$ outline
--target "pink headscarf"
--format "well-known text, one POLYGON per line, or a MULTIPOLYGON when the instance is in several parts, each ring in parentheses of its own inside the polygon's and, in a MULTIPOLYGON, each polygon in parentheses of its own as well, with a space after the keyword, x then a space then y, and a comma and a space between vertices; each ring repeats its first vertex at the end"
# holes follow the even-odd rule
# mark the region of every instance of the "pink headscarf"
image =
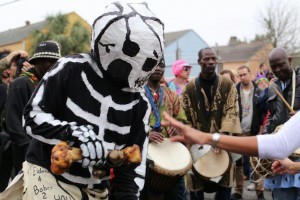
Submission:
POLYGON ((176 76, 178 76, 186 65, 188 67, 193 67, 187 63, 184 59, 180 59, 176 61, 175 62, 172 67, 172 73, 176 76))

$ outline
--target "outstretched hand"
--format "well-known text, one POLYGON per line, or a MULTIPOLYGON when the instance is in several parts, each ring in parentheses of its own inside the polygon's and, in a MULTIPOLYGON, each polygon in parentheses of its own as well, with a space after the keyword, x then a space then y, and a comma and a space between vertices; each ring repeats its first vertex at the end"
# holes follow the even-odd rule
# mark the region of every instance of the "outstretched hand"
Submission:
POLYGON ((169 139, 174 142, 183 142, 188 145, 197 144, 204 144, 205 142, 205 134, 197 130, 186 125, 179 121, 178 121, 165 112, 163 112, 164 117, 165 121, 162 121, 161 124, 162 126, 167 127, 172 126, 180 130, 182 136, 174 136, 169 139))

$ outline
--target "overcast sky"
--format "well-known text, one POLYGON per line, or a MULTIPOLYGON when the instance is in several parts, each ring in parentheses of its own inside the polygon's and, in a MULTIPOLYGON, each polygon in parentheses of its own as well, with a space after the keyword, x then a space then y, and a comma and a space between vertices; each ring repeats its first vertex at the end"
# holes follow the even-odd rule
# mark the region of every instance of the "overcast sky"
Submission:
MULTIPOLYGON (((259 22, 260 16, 269 1, 274 2, 278 0, 172 0, 143 0, 148 2, 149 8, 165 23, 165 31, 168 32, 189 29, 195 30, 208 44, 213 46, 217 43, 219 45, 226 45, 230 36, 236 36, 242 40, 250 40, 254 38, 255 34, 263 31, 259 22)), ((60 12, 64 14, 73 11, 77 13, 91 25, 93 20, 100 15, 106 5, 113 1, 111 0, 0 0, 0 32, 17 27, 24 26, 26 19, 33 23, 44 20, 47 15, 54 15, 60 12)), ((288 0, 293 2, 300 10, 300 0, 288 0)), ((126 2, 141 2, 142 0, 126 0, 126 2)), ((287 0, 279 0, 282 1, 289 1, 287 0)))

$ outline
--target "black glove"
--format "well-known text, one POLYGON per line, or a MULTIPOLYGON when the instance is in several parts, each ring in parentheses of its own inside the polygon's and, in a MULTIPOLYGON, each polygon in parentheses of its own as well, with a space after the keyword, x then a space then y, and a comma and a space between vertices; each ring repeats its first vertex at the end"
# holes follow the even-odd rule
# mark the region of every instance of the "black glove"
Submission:
POLYGON ((93 127, 89 125, 85 126, 75 126, 71 127, 72 133, 72 138, 73 138, 78 141, 76 141, 76 142, 82 151, 82 157, 83 155, 82 164, 83 167, 94 166, 101 166, 105 164, 105 162, 107 151, 104 147, 102 141, 98 139, 94 131, 93 132, 93 127))

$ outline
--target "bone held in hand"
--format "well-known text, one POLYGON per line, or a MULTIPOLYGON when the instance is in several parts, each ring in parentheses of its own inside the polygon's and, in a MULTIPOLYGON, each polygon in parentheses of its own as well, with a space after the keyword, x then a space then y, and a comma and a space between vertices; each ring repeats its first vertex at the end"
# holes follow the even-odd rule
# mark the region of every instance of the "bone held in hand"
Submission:
POLYGON ((125 149, 119 150, 113 150, 108 156, 109 159, 111 163, 115 165, 124 164, 138 164, 141 162, 142 158, 140 149, 138 145, 134 144, 133 146, 126 147, 125 149))
MULTIPOLYGON (((74 147, 69 146, 67 142, 61 142, 56 145, 53 148, 51 152, 51 166, 50 168, 52 173, 58 175, 65 173, 68 170, 72 163, 82 159, 82 153, 81 149, 74 147)), ((139 146, 135 145, 127 147, 125 149, 121 150, 113 150, 108 156, 109 161, 114 164, 128 164, 132 163, 134 164, 138 164, 140 163, 142 159, 140 150, 139 146)))
POLYGON ((67 143, 68 142, 61 142, 56 145, 53 148, 51 152, 51 166, 50 168, 52 173, 55 174, 59 175, 64 173, 68 170, 72 163, 82 159, 82 153, 81 149, 69 146, 67 143))

